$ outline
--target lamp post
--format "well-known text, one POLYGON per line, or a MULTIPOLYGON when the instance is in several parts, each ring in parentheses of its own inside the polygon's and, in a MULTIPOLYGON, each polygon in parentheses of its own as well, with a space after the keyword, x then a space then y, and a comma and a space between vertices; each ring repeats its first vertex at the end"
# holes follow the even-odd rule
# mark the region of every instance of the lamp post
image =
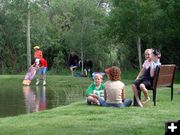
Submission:
POLYGON ((26 35, 27 41, 27 66, 28 68, 31 64, 31 49, 30 36, 30 1, 28 1, 28 6, 27 19, 27 31, 26 35))
POLYGON ((27 41, 27 66, 28 68, 31 64, 31 49, 30 34, 30 19, 31 21, 30 14, 31 16, 30 11, 30 7, 31 3, 35 2, 35 0, 28 0, 27 3, 28 4, 27 7, 28 11, 27 9, 27 31, 26 35, 27 41))

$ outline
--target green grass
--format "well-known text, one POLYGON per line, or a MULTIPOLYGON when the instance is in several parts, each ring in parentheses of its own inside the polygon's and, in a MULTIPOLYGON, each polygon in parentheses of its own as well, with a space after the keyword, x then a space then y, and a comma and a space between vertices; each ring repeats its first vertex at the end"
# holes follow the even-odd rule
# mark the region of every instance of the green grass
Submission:
MULTIPOLYGON (((123 108, 123 109, 108 107, 110 108, 95 106, 89 106, 85 104, 85 101, 77 102, 69 105, 31 114, 23 115, 12 117, 0 118, 0 135, 86 135, 102 135, 163 135, 165 131, 165 122, 169 120, 176 120, 180 119, 180 95, 176 94, 176 89, 180 88, 180 84, 174 84, 174 97, 173 101, 170 101, 170 88, 164 88, 158 89, 157 96, 157 106, 153 106, 153 102, 151 101, 143 108, 135 107, 123 108)), ((48 87, 60 87, 63 85, 80 86, 84 89, 88 86, 91 81, 87 78, 76 78, 68 76, 48 76, 48 87)), ((14 86, 18 85, 21 83, 23 76, 5 76, 0 76, 0 83, 4 86, 8 84, 12 84, 14 86)), ((126 95, 128 98, 132 98, 131 86, 130 85, 131 80, 125 79, 126 87, 126 95)), ((152 92, 149 92, 149 93, 152 98, 152 92)))

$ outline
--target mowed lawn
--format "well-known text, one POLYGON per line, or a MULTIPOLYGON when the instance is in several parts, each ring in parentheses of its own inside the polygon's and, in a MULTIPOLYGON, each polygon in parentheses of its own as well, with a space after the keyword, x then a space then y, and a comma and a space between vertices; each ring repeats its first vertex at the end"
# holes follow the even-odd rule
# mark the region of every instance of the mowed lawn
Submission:
MULTIPOLYGON (((25 115, 21 115, 12 117, 0 118, 0 135, 163 135, 165 132, 165 122, 171 120, 180 120, 180 94, 177 94, 177 89, 180 89, 180 84, 174 84, 174 98, 172 102, 170 99, 170 88, 162 88, 158 89, 157 96, 157 105, 153 106, 153 101, 148 102, 144 108, 136 107, 122 108, 124 109, 110 107, 88 106, 84 100, 77 102, 71 104, 66 106, 54 108, 54 109, 44 111, 25 115)), ((85 78, 81 78, 66 76, 48 76, 48 83, 47 87, 60 87, 63 85, 81 86, 83 90, 90 84, 92 80, 85 78), (67 81, 67 83, 58 83, 63 81, 67 81)), ((6 75, 0 77, 0 83, 4 85, 4 86, 8 84, 15 85, 21 85, 21 83, 23 76, 4 76, 6 75)), ((126 98, 133 98, 130 82, 133 80, 123 80, 126 84, 126 98)), ((152 91, 149 91, 150 96, 152 100, 152 91)))

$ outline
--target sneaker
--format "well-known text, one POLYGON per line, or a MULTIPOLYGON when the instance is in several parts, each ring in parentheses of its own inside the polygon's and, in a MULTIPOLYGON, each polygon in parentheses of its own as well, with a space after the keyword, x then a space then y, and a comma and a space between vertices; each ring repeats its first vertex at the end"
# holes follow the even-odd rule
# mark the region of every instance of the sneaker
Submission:
POLYGON ((37 85, 39 85, 40 82, 39 79, 37 79, 36 84, 37 85))
POLYGON ((44 79, 43 84, 44 85, 46 85, 46 81, 44 79))

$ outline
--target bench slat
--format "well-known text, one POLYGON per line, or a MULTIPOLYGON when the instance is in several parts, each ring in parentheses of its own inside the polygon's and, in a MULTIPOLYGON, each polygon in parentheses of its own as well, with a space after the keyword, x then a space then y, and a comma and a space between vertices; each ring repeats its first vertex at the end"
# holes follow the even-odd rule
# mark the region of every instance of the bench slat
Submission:
POLYGON ((167 86, 167 87, 172 85, 173 74, 170 74, 166 75, 159 75, 157 82, 157 87, 167 86))
POLYGON ((162 65, 158 68, 160 68, 160 75, 175 74, 173 73, 175 66, 176 65, 162 65))

